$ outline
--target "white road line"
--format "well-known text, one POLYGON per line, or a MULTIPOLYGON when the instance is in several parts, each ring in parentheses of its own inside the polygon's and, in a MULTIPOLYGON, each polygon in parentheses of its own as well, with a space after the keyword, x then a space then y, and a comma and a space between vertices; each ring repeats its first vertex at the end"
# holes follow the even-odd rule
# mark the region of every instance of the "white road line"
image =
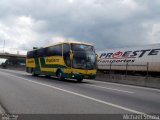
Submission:
POLYGON ((5 114, 6 112, 0 104, 0 114, 5 114))
POLYGON ((74 92, 67 90, 63 89, 53 86, 39 82, 34 81, 21 77, 14 75, 10 75, 12 74, 4 73, 7 74, 9 76, 15 77, 21 79, 26 80, 26 81, 41 85, 51 88, 61 91, 72 94, 78 96, 88 99, 94 101, 107 105, 120 109, 131 112, 137 114, 144 114, 147 115, 145 113, 138 111, 125 107, 118 105, 105 101, 98 99, 88 96, 74 92))
POLYGON ((133 94, 135 92, 129 91, 128 91, 117 89, 105 87, 96 85, 85 84, 85 85, 90 86, 101 88, 110 90, 115 91, 128 93, 133 94))
MULTIPOLYGON (((128 87, 142 89, 147 90, 156 91, 160 92, 160 89, 152 88, 140 86, 129 85, 125 84, 118 83, 106 82, 94 80, 93 82, 100 83, 108 84, 120 86, 128 87)), ((90 80, 85 80, 88 81, 90 80)))
POLYGON ((2 107, 0 105, 0 114, 4 113, 2 111, 2 107))

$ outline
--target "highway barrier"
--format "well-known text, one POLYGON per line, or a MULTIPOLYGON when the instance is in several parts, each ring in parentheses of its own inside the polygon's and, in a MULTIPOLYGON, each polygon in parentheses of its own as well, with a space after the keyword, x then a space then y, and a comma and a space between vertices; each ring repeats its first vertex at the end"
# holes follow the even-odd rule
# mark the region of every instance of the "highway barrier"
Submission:
POLYGON ((126 84, 140 86, 149 87, 156 88, 160 88, 160 79, 159 77, 143 76, 130 75, 114 74, 107 74, 99 72, 97 72, 97 75, 96 80, 101 81, 110 82, 117 83, 126 84))

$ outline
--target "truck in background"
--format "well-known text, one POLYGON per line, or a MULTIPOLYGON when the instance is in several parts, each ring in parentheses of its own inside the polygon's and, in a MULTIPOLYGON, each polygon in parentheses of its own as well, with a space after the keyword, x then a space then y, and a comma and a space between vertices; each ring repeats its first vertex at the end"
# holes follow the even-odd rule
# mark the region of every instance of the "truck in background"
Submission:
POLYGON ((97 52, 98 57, 97 64, 98 70, 104 72, 120 72, 125 72, 127 71, 133 73, 138 73, 136 72, 143 73, 148 73, 156 75, 160 72, 160 44, 153 44, 151 45, 147 45, 132 47, 120 48, 112 49, 108 49, 101 51, 97 52))

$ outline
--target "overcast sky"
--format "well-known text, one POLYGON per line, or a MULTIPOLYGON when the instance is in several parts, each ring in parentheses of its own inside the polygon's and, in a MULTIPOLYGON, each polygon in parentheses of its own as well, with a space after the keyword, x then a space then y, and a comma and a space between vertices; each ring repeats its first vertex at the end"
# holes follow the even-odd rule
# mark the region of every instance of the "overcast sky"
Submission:
POLYGON ((38 46, 38 47, 61 41, 72 40, 93 43, 97 50, 101 50, 109 48, 121 47, 134 45, 145 44, 160 43, 160 0, 0 0, 0 47, 3 48, 4 41, 5 39, 5 48, 27 50, 31 49, 34 46, 38 46))

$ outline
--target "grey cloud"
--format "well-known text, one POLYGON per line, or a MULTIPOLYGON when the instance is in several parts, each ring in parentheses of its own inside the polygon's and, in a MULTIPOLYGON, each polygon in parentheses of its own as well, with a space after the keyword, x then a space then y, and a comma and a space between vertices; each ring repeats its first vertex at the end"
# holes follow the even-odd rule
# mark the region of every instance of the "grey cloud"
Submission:
MULTIPOLYGON (((160 0, 133 0, 135 1, 129 0, 87 0, 83 1, 79 0, 75 0, 71 3, 66 0, 20 0, 11 0, 13 1, 5 0, 0 0, 0 21, 7 26, 12 25, 12 19, 21 16, 27 16, 33 19, 34 23, 30 31, 35 33, 32 34, 37 37, 29 45, 25 44, 20 44, 18 47, 22 49, 27 49, 31 46, 41 46, 49 43, 51 38, 55 36, 61 36, 67 39, 71 38, 88 42, 94 43, 98 51, 99 50, 109 48, 117 47, 121 47, 130 45, 145 44, 150 44, 155 42, 150 38, 153 37, 149 34, 153 31, 153 25, 151 24, 159 23, 160 17, 159 18, 160 10, 159 8, 160 4, 160 0)), ((1 40, 6 38, 0 36, 1 40)), ((16 44, 19 44, 15 39, 16 44)), ((12 40, 8 40, 9 43, 12 40)))

